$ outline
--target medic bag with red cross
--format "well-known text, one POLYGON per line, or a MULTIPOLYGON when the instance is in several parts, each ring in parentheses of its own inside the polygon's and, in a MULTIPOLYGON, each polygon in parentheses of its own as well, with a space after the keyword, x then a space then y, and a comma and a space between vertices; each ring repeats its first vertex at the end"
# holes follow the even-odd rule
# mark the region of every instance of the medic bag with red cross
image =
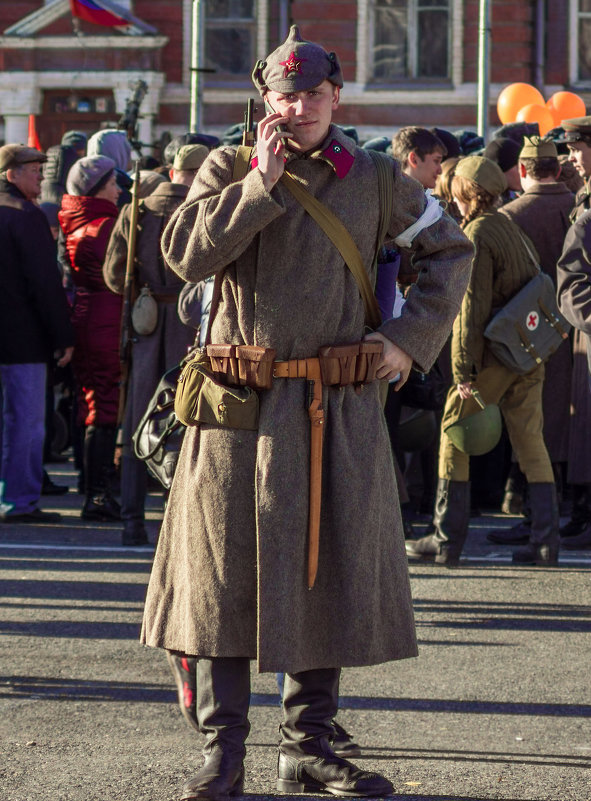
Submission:
POLYGON ((559 311, 556 298, 556 289, 550 276, 542 272, 527 243, 523 240, 530 256, 539 271, 489 322, 484 332, 484 336, 491 351, 498 360, 515 373, 526 374, 548 359, 568 337, 571 326, 559 311))

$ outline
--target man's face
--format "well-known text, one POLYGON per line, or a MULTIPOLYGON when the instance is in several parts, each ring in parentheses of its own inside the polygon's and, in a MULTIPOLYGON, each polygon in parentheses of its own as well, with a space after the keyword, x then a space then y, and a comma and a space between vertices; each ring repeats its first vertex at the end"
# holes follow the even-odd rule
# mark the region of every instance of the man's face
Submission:
POLYGON ((7 170, 7 179, 16 186, 28 200, 34 200, 41 194, 42 168, 41 162, 32 162, 15 167, 7 170))
POLYGON ((576 170, 582 178, 586 179, 591 177, 591 146, 582 141, 577 142, 568 143, 569 156, 568 160, 573 164, 576 170))
POLYGON ((408 160, 408 166, 405 172, 412 177, 421 183, 425 189, 434 189, 437 177, 442 173, 441 165, 443 158, 441 151, 434 151, 421 158, 415 151, 411 151, 408 160))
POLYGON ((338 87, 326 80, 318 86, 308 90, 291 93, 281 93, 270 90, 266 93, 265 98, 273 110, 288 118, 287 130, 294 135, 289 142, 289 147, 294 150, 305 152, 313 149, 323 142, 326 136, 331 123, 333 111, 338 108, 340 92, 338 87))

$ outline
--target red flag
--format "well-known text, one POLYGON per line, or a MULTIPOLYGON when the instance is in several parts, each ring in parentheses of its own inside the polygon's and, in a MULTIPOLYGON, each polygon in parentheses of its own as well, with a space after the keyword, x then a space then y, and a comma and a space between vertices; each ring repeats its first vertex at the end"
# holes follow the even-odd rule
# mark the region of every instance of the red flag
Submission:
POLYGON ((109 27, 118 27, 127 26, 131 23, 129 20, 110 11, 101 5, 100 0, 70 0, 70 4, 72 15, 89 22, 99 25, 109 27))
POLYGON ((30 113, 28 124, 28 138, 27 145, 40 151, 42 150, 41 146, 36 130, 35 115, 30 113))

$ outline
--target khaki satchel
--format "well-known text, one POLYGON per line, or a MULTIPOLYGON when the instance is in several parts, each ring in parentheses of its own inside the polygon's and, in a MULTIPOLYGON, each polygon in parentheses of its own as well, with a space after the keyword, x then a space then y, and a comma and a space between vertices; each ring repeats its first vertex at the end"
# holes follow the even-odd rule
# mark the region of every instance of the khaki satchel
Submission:
POLYGON ((215 376, 211 369, 211 364, 205 349, 199 349, 196 358, 187 363, 179 376, 174 403, 175 414, 182 423, 188 426, 193 426, 200 423, 246 430, 257 430, 259 418, 259 401, 257 393, 248 386, 232 387, 223 385, 215 376))
POLYGON ((484 336, 493 355, 503 364, 517 374, 526 374, 547 360, 568 337, 571 326, 558 309, 555 287, 550 276, 542 272, 527 242, 523 241, 529 255, 538 271, 489 322, 484 332, 484 336))

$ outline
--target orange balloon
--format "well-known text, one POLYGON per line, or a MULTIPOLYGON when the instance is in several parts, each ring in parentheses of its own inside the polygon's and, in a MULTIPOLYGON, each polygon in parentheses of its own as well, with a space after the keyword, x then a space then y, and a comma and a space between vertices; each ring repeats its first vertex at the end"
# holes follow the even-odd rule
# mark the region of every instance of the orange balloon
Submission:
POLYGON ((550 130, 555 127, 554 118, 550 110, 545 105, 533 104, 528 104, 518 111, 516 121, 532 123, 538 123, 540 135, 543 136, 550 130))
POLYGON ((560 91, 553 94, 546 103, 546 107, 550 110, 553 116, 555 126, 560 126, 563 120, 585 116, 587 112, 584 100, 578 95, 574 93, 566 91, 560 91))
POLYGON ((544 107, 544 99, 542 95, 534 86, 524 83, 514 83, 508 85, 501 91, 497 103, 497 111, 499 118, 503 124, 511 123, 517 121, 517 115, 520 109, 529 104, 538 104, 544 107))

